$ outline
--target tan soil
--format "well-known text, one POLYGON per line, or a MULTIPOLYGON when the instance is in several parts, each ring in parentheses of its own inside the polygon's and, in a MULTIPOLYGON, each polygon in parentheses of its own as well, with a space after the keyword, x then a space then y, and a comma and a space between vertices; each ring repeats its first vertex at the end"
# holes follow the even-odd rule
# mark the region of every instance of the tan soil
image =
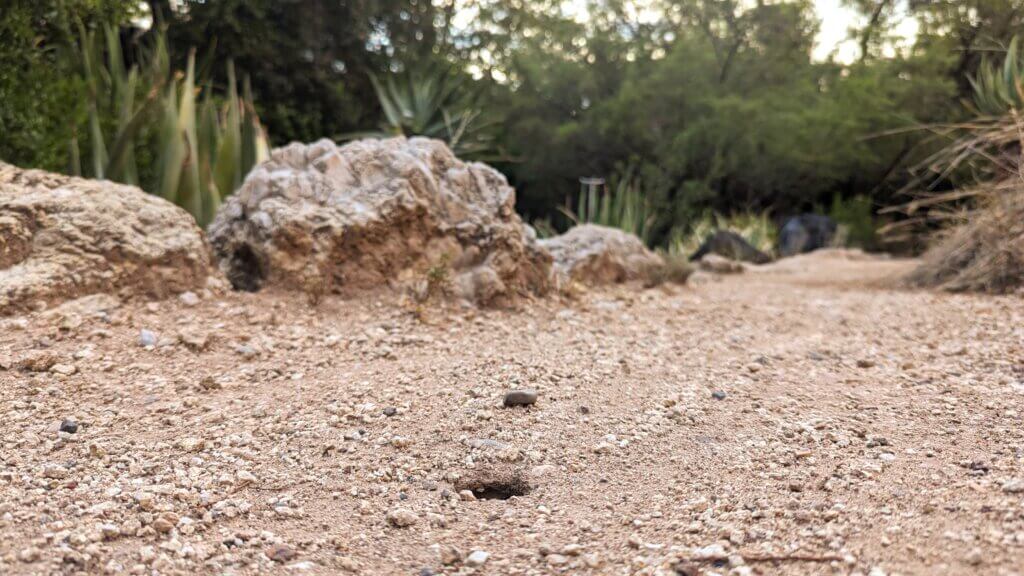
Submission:
POLYGON ((1018 297, 984 297, 890 290, 878 283, 913 264, 822 255, 681 288, 643 290, 628 286, 591 291, 575 301, 541 300, 516 311, 406 310, 389 296, 346 301, 328 297, 315 310, 293 294, 233 294, 199 301, 123 305, 96 319, 54 314, 9 320, 0 332, 0 573, 319 574, 459 574, 1020 574, 1024 565, 1024 302, 1018 297), (485 488, 491 473, 501 489, 533 490, 507 500, 461 501, 454 488, 485 488), (504 392, 519 387, 537 388, 540 400, 530 408, 501 408, 504 392), (152 330, 161 342, 152 350, 139 347, 140 329, 152 330), (480 568, 458 563, 475 550, 490 554, 480 568), (66 417, 80 423, 75 434, 57 432, 66 417))

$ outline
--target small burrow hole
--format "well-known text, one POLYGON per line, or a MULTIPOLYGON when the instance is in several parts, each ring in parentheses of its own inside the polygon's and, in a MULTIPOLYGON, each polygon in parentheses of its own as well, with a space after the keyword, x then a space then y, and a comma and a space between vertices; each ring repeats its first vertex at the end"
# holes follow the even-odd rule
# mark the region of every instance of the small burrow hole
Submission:
POLYGON ((230 255, 227 276, 234 289, 247 292, 258 292, 266 278, 258 257, 248 245, 242 245, 230 255))
POLYGON ((507 500, 515 496, 524 496, 530 493, 532 487, 519 473, 507 474, 499 474, 479 473, 460 479, 455 486, 458 491, 470 490, 478 500, 507 500))

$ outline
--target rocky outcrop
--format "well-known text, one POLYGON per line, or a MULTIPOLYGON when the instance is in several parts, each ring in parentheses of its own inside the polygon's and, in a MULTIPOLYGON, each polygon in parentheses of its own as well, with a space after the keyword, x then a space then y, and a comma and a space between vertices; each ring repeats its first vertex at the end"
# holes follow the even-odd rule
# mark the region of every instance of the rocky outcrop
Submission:
POLYGON ((187 212, 162 199, 145 193, 137 188, 104 181, 82 179, 35 170, 23 170, 0 162, 0 315, 98 293, 115 293, 123 297, 137 296, 160 297, 204 286, 211 270, 210 255, 201 230, 187 212))
POLYGON ((552 254, 556 274, 584 284, 604 284, 646 279, 650 273, 664 265, 661 257, 647 249, 638 237, 620 230, 592 224, 585 224, 574 227, 564 234, 540 241, 540 245, 552 254))
POLYGON ((482 304, 503 304, 519 296, 547 291, 551 257, 537 247, 534 236, 514 211, 514 191, 500 173, 481 163, 463 163, 442 142, 423 138, 356 141, 339 147, 326 139, 309 145, 293 144, 273 151, 271 159, 254 169, 240 190, 223 204, 208 232, 223 271, 237 289, 254 290, 271 285, 313 294, 440 281, 463 298, 482 304))

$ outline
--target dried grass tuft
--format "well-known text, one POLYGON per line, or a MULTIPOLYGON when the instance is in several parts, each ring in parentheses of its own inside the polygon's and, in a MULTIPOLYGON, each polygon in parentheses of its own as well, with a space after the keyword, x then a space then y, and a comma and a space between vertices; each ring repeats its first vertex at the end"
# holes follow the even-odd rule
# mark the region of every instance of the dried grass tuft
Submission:
POLYGON ((1024 185, 1019 181, 1009 181, 979 192, 980 206, 968 212, 967 221, 944 232, 940 241, 924 255, 922 263, 907 279, 913 286, 934 287, 955 292, 970 291, 997 293, 1013 292, 1024 285, 1024 185))
POLYGON ((1021 154, 1024 149, 1024 122, 1012 109, 1008 115, 959 126, 960 135, 952 144, 930 159, 927 172, 937 180, 947 178, 956 171, 967 171, 973 174, 972 180, 983 184, 967 185, 946 193, 924 193, 897 209, 909 217, 903 225, 924 222, 945 224, 937 242, 924 255, 922 263, 907 279, 911 285, 961 292, 972 291, 995 293, 1012 292, 1024 286, 1024 165, 1021 154))

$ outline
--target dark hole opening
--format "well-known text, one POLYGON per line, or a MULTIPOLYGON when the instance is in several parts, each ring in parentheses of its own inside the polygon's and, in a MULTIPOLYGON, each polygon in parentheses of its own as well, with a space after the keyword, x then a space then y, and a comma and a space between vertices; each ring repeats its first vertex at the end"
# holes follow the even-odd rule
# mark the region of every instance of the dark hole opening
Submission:
POLYGON ((481 500, 507 500, 514 496, 523 496, 530 491, 521 486, 502 483, 495 483, 479 487, 473 490, 474 495, 481 500))
POLYGON ((515 496, 526 496, 531 490, 530 484, 517 474, 508 475, 500 474, 494 476, 476 476, 462 479, 456 486, 459 491, 470 490, 478 500, 507 500, 515 496))
POLYGON ((256 292, 261 288, 264 278, 264 274, 258 258, 249 246, 243 245, 232 253, 230 258, 227 276, 233 287, 237 290, 249 292, 256 292))

